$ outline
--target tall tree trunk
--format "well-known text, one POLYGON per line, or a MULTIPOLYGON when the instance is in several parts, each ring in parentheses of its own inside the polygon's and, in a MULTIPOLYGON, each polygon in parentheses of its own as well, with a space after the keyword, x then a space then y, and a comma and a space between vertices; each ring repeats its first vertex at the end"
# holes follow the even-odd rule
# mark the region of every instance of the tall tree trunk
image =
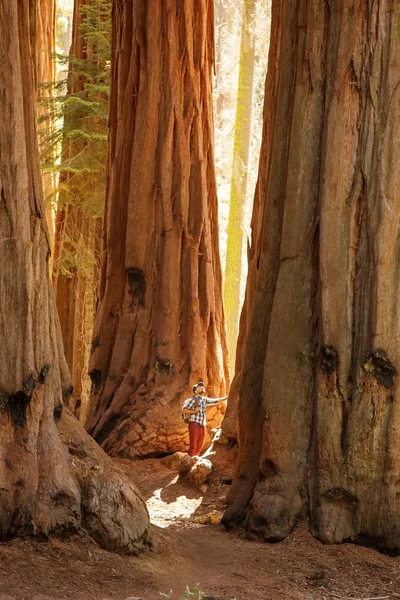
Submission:
POLYGON ((21 533, 54 533, 77 529, 82 525, 106 548, 123 552, 137 552, 149 543, 149 522, 146 507, 137 490, 115 471, 111 461, 63 407, 62 398, 69 395, 70 379, 63 351, 60 331, 48 269, 50 250, 49 237, 42 207, 42 193, 36 137, 35 86, 36 2, 32 0, 4 0, 0 6, 0 131, 0 334, 2 341, 0 359, 1 484, 0 495, 0 538, 21 533))
MULTIPOLYGON (((73 170, 64 170, 60 175, 59 207, 56 216, 55 248, 54 255, 54 284, 67 362, 72 375, 73 391, 68 406, 83 423, 85 418, 90 387, 88 372, 88 366, 100 272, 102 218, 93 213, 91 196, 97 187, 96 195, 102 197, 105 192, 105 185, 99 173, 91 174, 83 170, 83 175, 73 170), (79 181, 84 180, 89 192, 85 191, 79 187, 79 181), (72 193, 70 189, 71 179, 75 181, 72 193), (87 186, 87 180, 92 181, 92 186, 87 186), (89 196, 90 210, 86 208, 88 201, 89 196)), ((88 79, 83 75, 78 76, 76 72, 83 69, 77 61, 87 61, 92 59, 90 49, 84 40, 82 26, 85 15, 83 10, 85 6, 96 5, 97 0, 75 0, 74 8, 67 95, 76 94, 84 91, 88 79)), ((86 140, 68 135, 70 129, 78 129, 80 125, 76 110, 72 115, 73 124, 67 123, 71 116, 66 115, 64 127, 67 131, 63 141, 62 153, 63 159, 69 167, 75 156, 82 155, 87 144, 86 140)), ((87 118, 83 108, 81 121, 87 118)))
MULTIPOLYGON (((201 378, 208 384, 208 394, 225 394, 228 381, 218 241, 218 224, 213 149, 211 78, 213 55, 213 2, 209 0, 194 1, 118 0, 114 7, 112 85, 110 119, 109 184, 106 201, 104 261, 90 367, 93 387, 87 429, 111 453, 125 456, 150 455, 183 449, 187 438, 186 426, 180 418, 180 404, 191 392, 188 385, 201 378)), ((220 422, 221 415, 213 410, 210 427, 220 422)))
POLYGON ((244 208, 246 200, 247 178, 250 148, 252 101, 255 55, 254 23, 255 7, 255 0, 243 0, 243 14, 239 68, 239 75, 236 107, 235 130, 232 165, 230 200, 226 263, 224 283, 224 300, 226 319, 228 350, 231 361, 231 368, 233 372, 233 361, 236 351, 240 311, 240 295, 242 268, 242 260, 244 232, 243 228, 244 208))
POLYGON ((247 329, 239 393, 239 457, 229 505, 224 520, 228 525, 245 518, 248 529, 267 539, 281 539, 289 533, 300 516, 310 513, 312 533, 327 543, 350 539, 395 548, 400 547, 399 465, 400 449, 398 396, 396 371, 400 364, 400 351, 395 334, 399 331, 399 254, 398 221, 400 212, 399 179, 400 138, 397 130, 400 95, 400 40, 397 29, 397 1, 376 2, 347 0, 339 5, 303 0, 292 3, 275 0, 273 4, 271 44, 265 103, 263 143, 258 186, 262 204, 262 228, 253 253, 247 329))
MULTIPOLYGON (((51 97, 53 92, 51 85, 56 79, 56 66, 54 56, 56 48, 55 38, 56 32, 56 0, 39 0, 37 4, 37 79, 39 83, 44 85, 38 87, 39 103, 38 117, 49 116, 49 111, 44 100, 51 97)), ((55 188, 56 188, 55 173, 43 172, 42 177, 46 217, 49 232, 51 248, 53 247, 54 239, 53 208, 55 188)), ((38 129, 39 139, 39 144, 45 143, 45 138, 49 136, 54 129, 55 125, 50 117, 43 121, 38 129)))

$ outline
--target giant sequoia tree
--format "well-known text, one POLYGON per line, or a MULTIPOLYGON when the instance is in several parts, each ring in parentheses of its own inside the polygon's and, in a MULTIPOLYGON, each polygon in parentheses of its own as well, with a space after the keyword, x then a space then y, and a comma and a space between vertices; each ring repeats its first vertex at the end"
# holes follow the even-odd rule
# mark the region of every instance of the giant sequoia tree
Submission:
POLYGON ((109 181, 106 201, 104 258, 90 369, 93 387, 87 429, 109 452, 130 456, 172 451, 184 448, 186 428, 179 416, 179 407, 188 390, 188 384, 201 377, 208 385, 208 392, 214 395, 225 393, 228 378, 218 242, 217 206, 213 154, 211 71, 213 59, 213 2, 188 0, 117 0, 114 7, 112 85, 110 116, 109 181))
POLYGON ((400 416, 397 374, 400 364, 398 337, 400 324, 399 295, 400 139, 400 40, 397 23, 397 0, 330 3, 307 0, 292 2, 274 0, 271 45, 266 88, 263 142, 255 209, 259 215, 252 251, 246 311, 241 334, 245 339, 239 382, 239 460, 225 521, 228 525, 245 518, 248 529, 267 539, 281 539, 289 533, 300 516, 310 513, 312 532, 327 543, 350 539, 393 547, 400 547, 400 416))
POLYGON ((35 90, 36 4, 33 0, 3 0, 0 9, 0 196, 0 336, 1 340, 0 369, 0 418, 1 426, 0 455, 0 538, 19 533, 39 533, 46 534, 78 529, 82 525, 106 548, 123 552, 137 552, 149 543, 149 521, 145 504, 136 489, 115 471, 113 464, 70 414, 63 410, 62 399, 70 394, 70 378, 63 352, 60 329, 48 269, 50 250, 48 232, 42 204, 42 192, 36 138, 35 90))

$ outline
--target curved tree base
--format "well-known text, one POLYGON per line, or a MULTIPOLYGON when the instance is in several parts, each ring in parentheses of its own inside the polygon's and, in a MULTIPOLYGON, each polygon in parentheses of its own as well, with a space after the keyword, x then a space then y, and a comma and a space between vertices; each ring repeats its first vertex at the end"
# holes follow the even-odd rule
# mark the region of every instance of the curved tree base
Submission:
POLYGON ((3 451, 5 469, 4 486, 1 491, 0 531, 3 539, 20 535, 57 535, 77 531, 82 527, 103 549, 124 554, 136 554, 152 546, 149 517, 146 505, 137 489, 85 431, 68 411, 64 410, 57 420, 44 418, 38 428, 36 456, 33 456, 32 438, 22 429, 15 430, 15 440, 20 437, 23 444, 16 443, 14 450, 5 444, 3 451), (21 451, 26 456, 24 461, 21 451))
MULTIPOLYGON (((173 384, 167 382, 164 386, 161 381, 153 386, 143 384, 133 395, 129 387, 122 385, 115 395, 109 408, 102 414, 91 414, 85 428, 110 456, 115 456, 127 458, 150 458, 187 450, 189 441, 187 424, 181 419, 181 407, 185 398, 189 395, 187 382, 183 383, 177 381, 173 384)), ((220 426, 225 409, 224 405, 207 409, 207 430, 204 447, 208 446, 211 442, 211 429, 220 426)))
POLYGON ((65 410, 58 426, 61 439, 68 452, 68 463, 72 477, 76 481, 80 496, 80 524, 96 541, 103 548, 110 551, 125 554, 137 554, 152 547, 152 538, 148 511, 145 503, 136 487, 82 428, 75 418, 65 410))

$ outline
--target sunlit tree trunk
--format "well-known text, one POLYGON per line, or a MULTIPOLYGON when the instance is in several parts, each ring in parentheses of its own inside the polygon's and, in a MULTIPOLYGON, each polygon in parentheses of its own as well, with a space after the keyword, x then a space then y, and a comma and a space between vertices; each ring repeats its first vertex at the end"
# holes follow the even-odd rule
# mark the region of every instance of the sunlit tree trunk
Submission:
MULTIPOLYGON (((101 249, 102 219, 85 210, 85 198, 83 193, 79 197, 79 191, 71 198, 71 194, 63 189, 70 179, 77 176, 74 172, 62 171, 60 175, 60 186, 59 207, 56 214, 56 221, 53 282, 55 287, 57 307, 60 319, 66 358, 72 376, 73 390, 68 407, 84 422, 90 387, 90 380, 88 374, 88 365, 99 279, 100 275, 99 268, 101 249), (77 265, 73 264, 75 258, 77 265)), ((75 59, 90 60, 90 52, 84 43, 82 29, 84 15, 82 10, 85 5, 93 4, 97 0, 75 0, 73 18, 72 39, 70 49, 70 60, 67 94, 81 92, 85 87, 86 78, 77 76, 75 59)), ((62 151, 64 159, 70 159, 81 152, 86 142, 81 139, 75 139, 65 136, 62 151)), ((100 183, 94 181, 94 186, 100 183)), ((88 174, 87 178, 94 177, 88 174)))
MULTIPOLYGON (((56 67, 54 55, 56 49, 55 40, 56 14, 56 0, 39 0, 37 4, 37 79, 39 83, 38 91, 39 101, 38 117, 49 114, 48 106, 44 103, 46 98, 51 98, 53 92, 51 85, 56 80, 56 67)), ((42 176, 45 210, 50 239, 51 247, 53 246, 54 240, 53 205, 56 183, 54 173, 43 172, 42 176)), ((39 138, 39 144, 44 143, 46 138, 54 131, 54 124, 50 117, 42 122, 38 130, 39 138)))
POLYGON ((229 525, 245 518, 246 527, 267 540, 283 539, 303 515, 310 514, 312 533, 325 542, 338 542, 347 539, 394 548, 400 547, 400 507, 399 503, 400 443, 397 374, 400 363, 400 350, 397 340, 400 325, 399 298, 399 253, 398 223, 400 214, 399 173, 400 143, 398 120, 400 97, 400 42, 397 25, 397 1, 330 3, 302 0, 294 3, 273 1, 271 48, 266 89, 263 142, 258 185, 262 208, 261 231, 253 253, 245 348, 239 390, 239 457, 229 507, 223 520, 229 525))
POLYGON ((34 75, 36 55, 36 1, 3 0, 0 9, 0 205, 0 415, 1 429, 0 452, 0 539, 19 534, 51 534, 76 530, 83 526, 87 532, 107 549, 130 553, 139 551, 149 544, 149 520, 145 504, 136 489, 115 470, 113 464, 71 415, 63 409, 62 399, 70 394, 70 379, 63 351, 60 329, 48 269, 50 246, 46 221, 42 206, 42 192, 36 136, 36 84, 34 75))
POLYGON ((240 309, 240 296, 242 265, 243 242, 244 232, 243 228, 244 208, 246 199, 247 171, 249 162, 253 82, 254 74, 255 50, 253 25, 255 10, 255 0, 243 0, 243 13, 238 86, 236 108, 235 129, 233 153, 228 231, 226 263, 224 283, 224 298, 228 347, 232 372, 237 343, 240 309))
MULTIPOLYGON (((210 395, 224 395, 228 380, 218 236, 218 224, 213 149, 211 70, 213 59, 213 2, 209 0, 165 0, 118 0, 114 7, 112 86, 110 118, 109 181, 106 203, 104 258, 90 369, 93 385, 87 428, 109 453, 128 456, 157 454, 184 449, 188 430, 180 417, 180 407, 195 380, 204 379, 210 395)), ((221 414, 212 409, 210 426, 220 423, 221 414)))

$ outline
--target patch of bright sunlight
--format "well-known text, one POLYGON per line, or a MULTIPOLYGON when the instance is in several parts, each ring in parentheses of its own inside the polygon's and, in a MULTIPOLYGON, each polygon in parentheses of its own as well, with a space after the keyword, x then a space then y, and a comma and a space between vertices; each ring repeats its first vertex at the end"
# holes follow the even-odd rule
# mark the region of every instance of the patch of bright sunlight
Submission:
POLYGON ((151 522, 155 525, 162 528, 166 528, 180 521, 190 520, 192 516, 202 503, 203 497, 200 493, 193 497, 187 497, 179 484, 177 485, 179 475, 177 476, 169 483, 165 487, 155 490, 152 496, 147 500, 147 505, 150 515, 151 522))

